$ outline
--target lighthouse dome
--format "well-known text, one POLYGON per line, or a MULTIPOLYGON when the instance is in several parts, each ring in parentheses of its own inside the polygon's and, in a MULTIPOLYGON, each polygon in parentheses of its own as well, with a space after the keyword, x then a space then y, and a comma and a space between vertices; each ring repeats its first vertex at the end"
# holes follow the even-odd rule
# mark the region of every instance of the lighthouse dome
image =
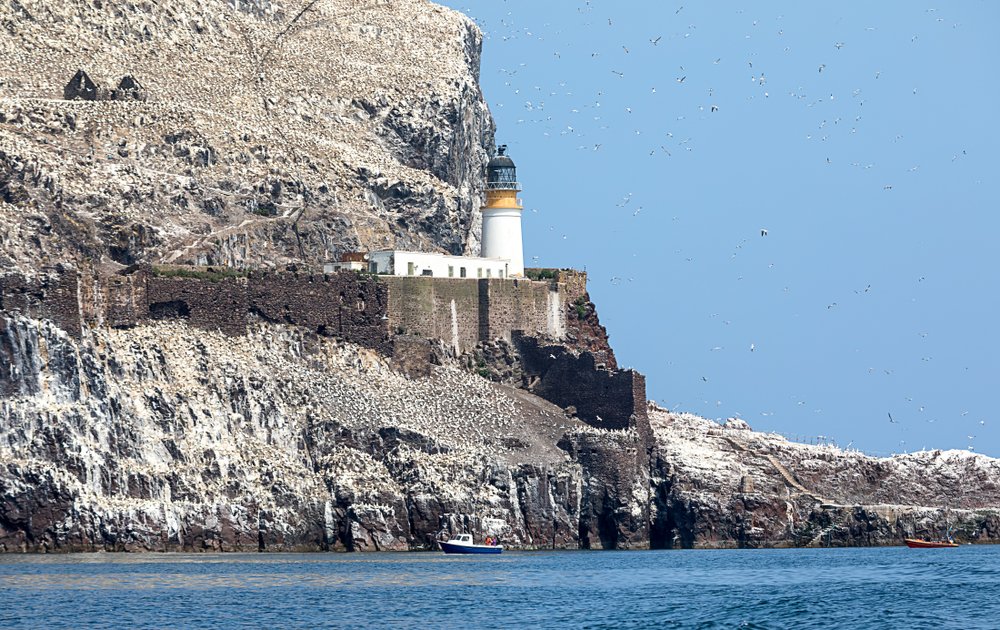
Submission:
POLYGON ((499 145, 498 152, 489 162, 487 168, 487 190, 519 190, 516 174, 516 168, 512 159, 506 155, 506 145, 499 145))

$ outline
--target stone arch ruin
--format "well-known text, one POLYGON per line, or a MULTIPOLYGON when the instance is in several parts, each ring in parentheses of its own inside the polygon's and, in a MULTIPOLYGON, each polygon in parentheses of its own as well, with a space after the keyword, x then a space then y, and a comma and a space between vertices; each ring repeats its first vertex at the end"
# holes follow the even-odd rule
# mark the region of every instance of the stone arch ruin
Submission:
POLYGON ((84 70, 80 69, 67 84, 64 88, 64 100, 85 100, 92 101, 99 100, 101 89, 99 85, 94 81, 90 77, 84 70))

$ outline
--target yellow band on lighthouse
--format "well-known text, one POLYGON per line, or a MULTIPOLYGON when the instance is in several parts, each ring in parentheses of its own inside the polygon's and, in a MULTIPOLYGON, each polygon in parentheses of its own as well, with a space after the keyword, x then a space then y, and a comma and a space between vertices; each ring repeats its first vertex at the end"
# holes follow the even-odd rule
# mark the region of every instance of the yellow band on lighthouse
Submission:
POLYGON ((486 200, 485 209, 521 209, 521 204, 517 197, 517 190, 486 190, 486 200))

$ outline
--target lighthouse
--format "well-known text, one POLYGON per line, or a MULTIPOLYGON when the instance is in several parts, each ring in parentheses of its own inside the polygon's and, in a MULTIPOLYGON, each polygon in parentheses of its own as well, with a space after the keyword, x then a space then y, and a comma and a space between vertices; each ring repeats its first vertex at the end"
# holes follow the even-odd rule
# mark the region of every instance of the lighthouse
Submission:
POLYGON ((481 257, 486 258, 499 258, 508 260, 507 277, 520 277, 524 275, 523 251, 521 228, 522 205, 516 194, 521 190, 517 181, 515 164, 506 154, 507 145, 500 145, 496 156, 489 161, 487 169, 486 196, 486 205, 481 209, 483 215, 481 257))

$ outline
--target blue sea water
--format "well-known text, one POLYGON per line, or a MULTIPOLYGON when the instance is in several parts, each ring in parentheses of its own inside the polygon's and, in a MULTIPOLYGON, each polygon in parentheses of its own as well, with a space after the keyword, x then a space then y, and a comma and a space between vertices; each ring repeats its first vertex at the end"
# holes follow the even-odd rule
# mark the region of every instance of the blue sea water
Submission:
POLYGON ((968 546, 949 550, 911 550, 904 548, 847 549, 591 552, 506 552, 500 556, 447 556, 435 553, 325 554, 87 554, 38 556, 0 555, 0 627, 49 628, 237 628, 241 627, 308 628, 326 627, 483 628, 996 628, 1000 627, 1000 547, 968 546))

